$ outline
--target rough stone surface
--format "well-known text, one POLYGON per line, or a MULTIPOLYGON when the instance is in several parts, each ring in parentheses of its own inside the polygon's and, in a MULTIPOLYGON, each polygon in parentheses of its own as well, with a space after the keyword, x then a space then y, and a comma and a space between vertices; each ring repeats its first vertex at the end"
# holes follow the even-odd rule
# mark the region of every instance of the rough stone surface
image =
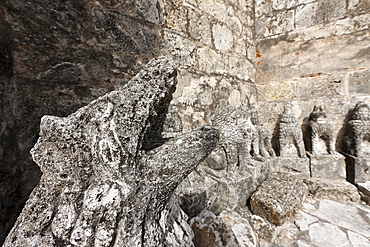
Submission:
POLYGON ((191 234, 181 227, 184 223, 184 215, 173 212, 174 208, 168 208, 168 202, 176 187, 211 151, 216 146, 218 139, 218 131, 208 126, 188 134, 183 134, 164 143, 161 137, 162 126, 176 85, 176 70, 173 64, 162 58, 151 60, 145 69, 119 90, 106 94, 65 118, 44 116, 41 121, 40 137, 31 152, 34 160, 40 167, 43 173, 40 183, 33 191, 15 225, 6 240, 4 246, 58 246, 62 245, 85 246, 164 246, 172 242, 176 246, 190 245, 191 234))
POLYGON ((367 182, 365 181, 370 181, 370 168, 369 170, 370 164, 370 158, 368 157, 355 157, 351 155, 345 154, 346 159, 347 171, 347 180, 355 184, 360 183, 367 182))
POLYGON ((277 158, 272 158, 268 159, 269 165, 270 163, 270 168, 271 172, 286 172, 296 176, 303 177, 307 178, 310 177, 310 162, 308 158, 290 157, 275 157, 277 158))
POLYGON ((237 213, 233 211, 224 211, 218 216, 229 226, 230 226, 234 234, 238 241, 240 247, 251 247, 258 246, 258 238, 253 228, 248 220, 237 213))
POLYGON ((365 102, 361 101, 356 104, 356 105, 352 112, 350 120, 348 121, 349 129, 347 136, 347 146, 349 153, 357 157, 363 157, 370 156, 370 152, 368 151, 369 147, 370 135, 370 108, 365 102))
MULTIPOLYGON (((295 113, 303 130, 308 123, 308 117, 315 105, 321 105, 330 117, 329 121, 333 126, 334 135, 336 140, 335 147, 336 151, 345 151, 344 137, 347 131, 345 124, 349 118, 349 112, 359 100, 370 104, 369 89, 369 35, 370 5, 368 0, 335 0, 331 1, 323 0, 291 0, 273 1, 256 1, 255 5, 256 49, 257 53, 256 78, 258 101, 261 111, 262 121, 269 130, 273 131, 276 127, 276 123, 285 103, 289 102, 301 109, 295 113)), ((308 145, 306 150, 310 150, 308 145)))
POLYGON ((242 108, 238 109, 227 107, 223 107, 213 119, 214 127, 218 129, 220 134, 220 140, 216 148, 198 168, 181 184, 177 190, 179 196, 185 212, 192 216, 199 214, 204 208, 218 214, 227 209, 233 210, 247 205, 247 200, 255 190, 267 177, 269 172, 269 168, 268 164, 260 154, 259 141, 257 126, 253 125, 250 119, 250 110, 242 108))
POLYGON ((356 187, 352 184, 343 180, 341 181, 326 179, 311 178, 309 179, 304 179, 304 183, 308 186, 309 192, 312 195, 316 198, 333 200, 334 201, 349 201, 360 202, 360 196, 356 187))
POLYGON ((0 191, 0 244, 4 241, 6 235, 10 230, 29 195, 40 179, 41 173, 37 165, 33 162, 29 152, 36 141, 40 123, 40 118, 44 115, 66 116, 95 99, 115 89, 121 84, 125 83, 138 73, 149 60, 160 55, 160 42, 159 25, 152 23, 146 14, 154 15, 157 0, 152 2, 149 14, 146 7, 140 8, 146 1, 89 1, 85 0, 77 1, 70 0, 62 1, 41 0, 37 1, 21 1, 5 0, 0 2, 0 82, 1 122, 0 145, 0 191))
POLYGON ((309 117, 309 121, 311 140, 311 150, 314 155, 325 154, 333 154, 331 155, 337 154, 335 150, 335 142, 334 129, 332 125, 328 122, 326 114, 322 107, 320 105, 319 107, 315 106, 309 117), (324 140, 324 146, 319 144, 324 140))
POLYGON ((316 247, 327 246, 370 246, 369 229, 369 217, 370 207, 354 202, 336 202, 329 200, 308 199, 304 202, 303 206, 293 218, 283 225, 276 228, 276 237, 270 242, 270 246, 292 246, 307 247, 312 246, 316 247))
POLYGON ((194 245, 197 247, 205 247, 209 246, 222 247, 239 247, 238 241, 235 236, 231 228, 219 217, 209 211, 205 210, 200 213, 197 217, 193 218, 190 222, 191 227, 194 232, 194 245))
POLYGON ((307 186, 298 178, 287 173, 274 173, 265 181, 251 197, 250 203, 252 212, 267 219, 271 222, 277 225, 282 225, 287 219, 295 214, 297 210, 301 207, 302 203, 306 197, 308 192, 307 186))
POLYGON ((356 184, 358 185, 358 189, 361 196, 361 199, 367 203, 369 206, 370 204, 370 181, 365 181, 367 182, 361 183, 356 184))
POLYGON ((344 156, 340 155, 341 154, 333 155, 313 155, 309 154, 310 165, 311 177, 316 178, 330 179, 337 180, 346 180, 346 164, 344 156))
POLYGON ((281 117, 279 123, 279 153, 281 157, 285 157, 289 156, 296 157, 302 157, 300 158, 306 157, 305 147, 304 147, 302 131, 299 127, 297 118, 294 113, 292 104, 288 103, 284 106, 284 111, 281 117))

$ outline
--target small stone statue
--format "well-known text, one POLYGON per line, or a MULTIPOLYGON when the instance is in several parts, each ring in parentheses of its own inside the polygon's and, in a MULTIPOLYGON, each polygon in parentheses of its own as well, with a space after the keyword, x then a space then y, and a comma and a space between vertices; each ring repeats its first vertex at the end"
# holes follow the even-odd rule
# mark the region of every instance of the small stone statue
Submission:
POLYGON ((305 149, 304 147, 302 133, 300 127, 299 129, 298 121, 293 111, 292 106, 289 102, 285 106, 283 114, 280 120, 279 127, 279 134, 280 156, 283 157, 287 157, 287 147, 290 142, 293 142, 298 152, 299 157, 306 157, 305 149))
POLYGON ((256 126, 258 134, 259 146, 259 154, 263 157, 276 157, 276 156, 271 144, 271 135, 268 129, 261 123, 260 118, 256 109, 253 109, 251 115, 251 119, 252 123, 256 126))
POLYGON ((364 155, 364 151, 362 147, 362 143, 365 141, 370 141, 370 109, 368 105, 364 102, 360 101, 356 105, 354 109, 350 120, 348 123, 350 129, 349 134, 350 132, 349 137, 352 137, 354 150, 354 154, 356 157, 360 157, 364 155))
POLYGON ((213 126, 219 130, 220 136, 218 147, 209 157, 216 156, 215 151, 219 157, 225 156, 226 163, 228 163, 222 167, 230 166, 232 168, 239 166, 244 163, 248 163, 252 157, 257 158, 259 148, 258 137, 258 132, 256 126, 253 125, 250 118, 250 113, 248 109, 234 109, 234 108, 226 106, 217 111, 215 116, 212 121, 213 126))
POLYGON ((318 106, 314 106, 314 108, 310 115, 309 121, 309 125, 311 129, 312 152, 314 154, 319 154, 320 152, 319 148, 320 150, 319 144, 320 138, 324 138, 323 137, 327 139, 327 141, 325 142, 327 146, 327 150, 329 154, 338 154, 335 150, 335 142, 334 131, 333 126, 329 123, 328 123, 326 114, 323 110, 321 106, 317 107, 318 106))

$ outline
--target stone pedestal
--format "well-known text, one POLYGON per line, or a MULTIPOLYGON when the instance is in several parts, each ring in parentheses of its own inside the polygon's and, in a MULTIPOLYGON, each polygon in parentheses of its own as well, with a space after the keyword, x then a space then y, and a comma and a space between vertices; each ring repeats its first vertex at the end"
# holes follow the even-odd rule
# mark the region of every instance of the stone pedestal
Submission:
POLYGON ((313 155, 309 153, 310 165, 311 177, 316 178, 328 179, 337 180, 346 180, 346 168, 345 157, 339 154, 337 155, 313 155))
POLYGON ((370 204, 370 181, 367 181, 363 183, 358 183, 358 189, 361 196, 361 199, 367 203, 369 206, 370 204))
POLYGON ((362 183, 368 181, 370 181, 370 156, 364 157, 355 157, 351 155, 347 154, 344 154, 346 158, 347 172, 347 180, 355 184, 362 183))
POLYGON ((268 159, 268 162, 270 166, 270 172, 287 172, 293 175, 295 175, 301 177, 309 178, 310 176, 309 159, 307 158, 291 157, 274 157, 268 159))

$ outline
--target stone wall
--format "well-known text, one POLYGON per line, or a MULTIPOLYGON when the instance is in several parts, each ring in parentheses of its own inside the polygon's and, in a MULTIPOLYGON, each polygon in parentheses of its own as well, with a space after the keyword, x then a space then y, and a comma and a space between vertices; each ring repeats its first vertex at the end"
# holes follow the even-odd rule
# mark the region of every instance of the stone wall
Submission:
POLYGON ((328 120, 332 122, 338 136, 337 149, 342 147, 342 136, 345 131, 344 126, 348 111, 353 108, 358 101, 370 102, 370 24, 370 2, 366 0, 323 0, 315 1, 311 0, 265 1, 257 0, 256 5, 256 25, 257 65, 256 79, 259 105, 262 112, 263 120, 272 131, 275 127, 279 116, 283 110, 283 105, 287 102, 292 102, 295 113, 304 130, 307 123, 307 118, 315 105, 322 105, 328 116, 328 120))
POLYGON ((255 67, 254 20, 254 1, 230 0, 203 1, 198 0, 174 0, 165 2, 166 22, 162 31, 162 54, 173 58, 178 65, 180 72, 178 78, 179 82, 177 90, 174 95, 173 105, 177 107, 182 117, 185 130, 193 129, 201 125, 210 123, 214 110, 219 104, 230 105, 236 107, 256 102, 256 93, 254 81, 255 67))
POLYGON ((162 8, 151 1, 105 1, 43 0, 31 1, 5 0, 0 3, 0 99, 1 106, 0 163, 0 244, 12 226, 30 193, 41 176, 39 169, 31 159, 29 152, 37 139, 40 120, 42 116, 47 114, 65 116, 107 92, 112 90, 119 84, 129 80, 152 58, 160 55, 160 40, 159 25, 164 22, 162 8))

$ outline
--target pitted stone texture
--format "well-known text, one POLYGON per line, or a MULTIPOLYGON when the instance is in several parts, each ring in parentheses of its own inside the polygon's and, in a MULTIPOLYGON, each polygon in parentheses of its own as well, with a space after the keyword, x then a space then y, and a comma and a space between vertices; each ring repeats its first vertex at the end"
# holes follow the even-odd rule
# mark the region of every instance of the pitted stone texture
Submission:
POLYGON ((200 247, 214 246, 217 247, 238 247, 240 246, 231 228, 219 217, 209 211, 205 210, 196 217, 191 220, 190 224, 194 232, 194 242, 195 246, 200 247))
POLYGON ((268 176, 269 168, 267 162, 256 162, 243 167, 236 168, 232 170, 226 167, 219 170, 212 169, 204 162, 180 184, 176 191, 177 194, 180 200, 180 205, 185 212, 190 216, 195 216, 205 209, 218 214, 225 210, 235 210, 245 207, 249 197, 268 176))
POLYGON ((177 191, 181 201, 181 205, 185 212, 192 216, 197 214, 204 209, 209 210, 217 214, 227 209, 234 210, 234 209, 246 206, 248 198, 263 181, 267 178, 269 171, 268 164, 260 154, 258 126, 253 125, 250 118, 250 110, 243 107, 237 109, 225 106, 217 112, 213 120, 214 127, 218 129, 220 134, 220 140, 216 148, 196 170, 196 172, 191 174, 179 187, 177 191))
POLYGON ((310 162, 308 158, 288 157, 277 157, 275 158, 269 158, 267 162, 269 163, 270 168, 271 172, 286 172, 296 176, 306 178, 310 177, 310 162))
POLYGON ((360 196, 356 187, 352 184, 344 180, 340 181, 328 179, 310 178, 312 179, 304 179, 304 183, 309 187, 309 193, 317 198, 323 199, 327 199, 335 201, 349 201, 360 202, 360 196))
POLYGON ((224 211, 218 216, 229 226, 230 226, 234 234, 238 241, 240 247, 253 247, 258 246, 258 238, 255 232, 250 223, 247 219, 243 217, 239 214, 233 211, 227 210, 228 211, 224 211))
POLYGON ((311 177, 316 178, 328 179, 339 180, 346 180, 346 168, 345 157, 339 154, 335 155, 313 155, 309 153, 310 166, 311 172, 311 177))
POLYGON ((351 117, 348 123, 349 130, 347 134, 348 149, 350 153, 357 157, 362 157, 366 158, 366 156, 370 156, 369 147, 370 143, 370 108, 365 102, 361 101, 356 104, 356 105, 352 112, 351 117))
POLYGON ((309 119, 310 135, 311 136, 312 152, 314 155, 325 154, 333 154, 331 155, 337 154, 335 150, 335 140, 334 129, 332 124, 328 122, 326 113, 321 106, 314 106, 314 108, 310 115, 309 119), (320 145, 324 141, 324 146, 320 145))
POLYGON ((258 189, 251 197, 250 203, 252 212, 267 219, 271 222, 277 225, 282 225, 290 217, 294 215, 301 206, 308 193, 307 186, 298 178, 287 173, 272 173, 269 177, 258 189))
POLYGON ((302 157, 300 158, 306 157, 306 153, 303 141, 303 135, 298 123, 298 120, 294 112, 293 107, 291 103, 287 103, 284 108, 284 112, 281 116, 279 123, 279 153, 281 157, 290 157, 288 156, 297 157, 302 157), (293 149, 294 151, 290 150, 293 149))
POLYGON ((347 171, 347 180, 355 184, 359 183, 363 183, 367 181, 370 181, 370 157, 355 157, 351 155, 345 154, 346 159, 347 171))
POLYGON ((176 205, 168 206, 168 202, 176 187, 214 148, 218 140, 218 132, 209 126, 188 134, 183 134, 164 143, 161 139, 162 126, 176 85, 176 70, 173 64, 162 57, 151 61, 139 74, 121 88, 97 99, 69 116, 64 118, 49 116, 44 116, 41 121, 40 138, 30 153, 43 172, 41 182, 32 193, 15 225, 6 240, 4 246, 129 246, 163 246, 170 242, 175 246, 190 245, 191 233, 186 225, 184 216, 176 205))

